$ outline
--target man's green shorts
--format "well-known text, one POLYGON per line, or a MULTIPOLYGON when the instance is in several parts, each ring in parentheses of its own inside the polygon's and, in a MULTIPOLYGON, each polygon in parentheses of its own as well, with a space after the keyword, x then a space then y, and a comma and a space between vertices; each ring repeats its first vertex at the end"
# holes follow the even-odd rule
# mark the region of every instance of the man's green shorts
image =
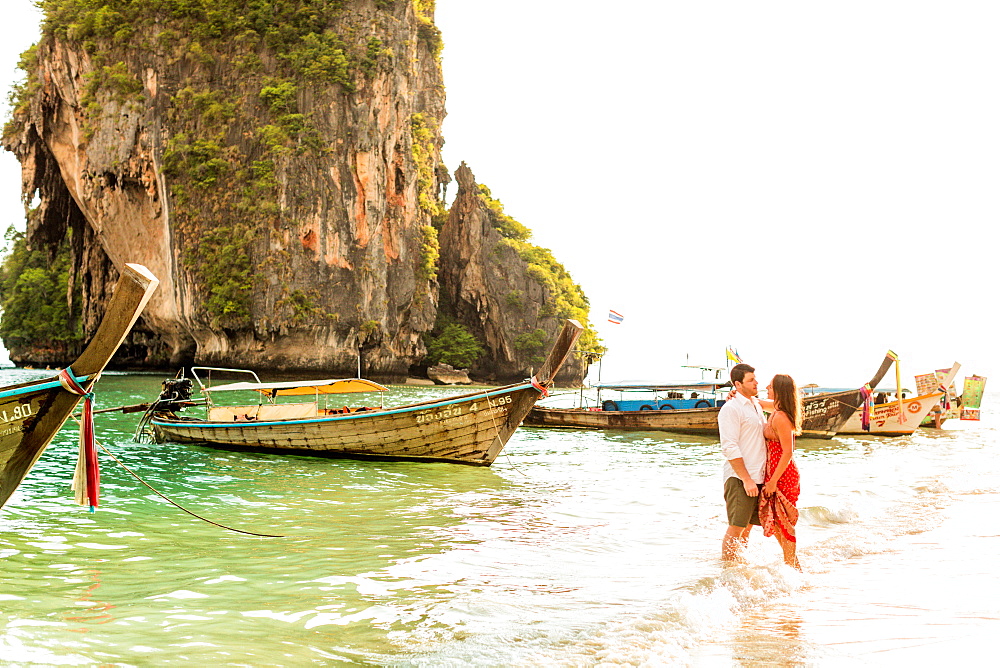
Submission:
MULTIPOLYGON (((729 526, 746 527, 750 525, 760 525, 759 514, 759 497, 750 497, 746 492, 742 480, 737 477, 730 477, 725 481, 724 490, 729 526)), ((758 489, 762 489, 764 485, 757 485, 758 489)))

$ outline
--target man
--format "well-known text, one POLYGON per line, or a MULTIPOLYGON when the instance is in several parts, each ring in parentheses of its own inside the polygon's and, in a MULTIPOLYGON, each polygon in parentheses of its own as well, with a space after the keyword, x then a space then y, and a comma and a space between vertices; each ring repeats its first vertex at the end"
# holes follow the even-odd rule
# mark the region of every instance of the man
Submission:
POLYGON ((735 389, 735 395, 721 408, 718 419, 722 451, 726 461, 723 466, 724 490, 727 511, 728 525, 723 541, 722 556, 723 562, 735 562, 739 552, 747 543, 752 524, 761 525, 758 516, 758 495, 763 486, 767 454, 763 431, 765 420, 761 404, 757 398, 758 386, 754 368, 744 363, 739 363, 730 370, 730 377, 735 389))

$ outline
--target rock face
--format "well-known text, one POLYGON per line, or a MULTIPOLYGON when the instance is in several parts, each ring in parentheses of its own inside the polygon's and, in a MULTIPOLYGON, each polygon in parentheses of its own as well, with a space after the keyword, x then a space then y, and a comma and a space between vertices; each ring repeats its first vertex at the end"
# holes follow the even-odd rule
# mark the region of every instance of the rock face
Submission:
MULTIPOLYGON (((538 366, 562 319, 549 290, 494 228, 497 216, 479 197, 472 172, 462 165, 456 202, 445 221, 444 190, 451 178, 439 160, 445 99, 432 0, 361 0, 246 3, 220 0, 214 10, 198 4, 107 0, 99 11, 84 3, 64 3, 49 13, 42 40, 23 60, 30 77, 4 135, 4 146, 21 160, 24 202, 38 202, 28 224, 27 243, 51 249, 69 235, 71 243, 70 299, 82 299, 82 331, 92 334, 123 262, 144 263, 162 282, 122 353, 132 365, 163 368, 194 364, 354 376, 360 356, 364 376, 400 382, 426 352, 422 338, 435 324, 440 304, 483 343, 488 353, 470 370, 478 379, 524 379, 538 366)), ((579 382, 585 369, 573 359, 559 376, 562 382, 579 382)), ((32 362, 43 350, 11 348, 14 361, 32 362)))
POLYGON ((428 368, 427 373, 428 378, 436 384, 441 385, 468 385, 472 382, 468 375, 467 371, 463 369, 456 369, 447 364, 439 364, 428 368))
POLYGON ((106 292, 123 262, 142 262, 162 281, 142 320, 149 364, 214 363, 291 370, 354 370, 360 349, 368 375, 401 378, 412 360, 423 353, 420 335, 432 327, 436 311, 436 283, 425 256, 436 252, 431 216, 441 208, 440 189, 449 177, 438 166, 445 93, 428 12, 418 15, 411 1, 352 0, 328 14, 324 28, 289 44, 306 55, 297 70, 288 65, 290 57, 259 33, 224 34, 218 39, 196 39, 185 22, 168 14, 142 18, 125 45, 98 32, 87 41, 49 29, 37 47, 30 93, 5 134, 5 146, 22 161, 24 198, 41 202, 27 235, 31 244, 50 244, 73 229, 75 280, 82 285, 85 332, 98 320, 106 292), (316 71, 330 53, 349 64, 316 71), (323 43, 329 34, 354 36, 352 41, 323 43))
MULTIPOLYGON (((485 203, 472 171, 464 164, 455 173, 458 191, 440 235, 441 249, 441 307, 466 327, 485 345, 487 352, 469 371, 477 377, 487 376, 501 382, 511 382, 531 376, 544 360, 551 343, 562 325, 552 290, 531 273, 528 262, 519 255, 516 244, 507 243, 498 230, 497 213, 485 203)), ((584 364, 579 356, 572 356, 557 376, 557 382, 575 384, 585 376, 584 364)))

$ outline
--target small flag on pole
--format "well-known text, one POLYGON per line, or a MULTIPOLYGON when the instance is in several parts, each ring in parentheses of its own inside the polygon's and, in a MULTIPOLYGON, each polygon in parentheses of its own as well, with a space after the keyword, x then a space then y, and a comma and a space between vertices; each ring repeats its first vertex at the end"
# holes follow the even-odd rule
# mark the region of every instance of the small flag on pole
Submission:
POLYGON ((727 346, 726 351, 726 356, 727 360, 738 364, 743 362, 735 349, 731 346, 727 346))
POLYGON ((624 318, 621 314, 613 310, 609 310, 608 318, 608 322, 615 324, 621 324, 624 318))

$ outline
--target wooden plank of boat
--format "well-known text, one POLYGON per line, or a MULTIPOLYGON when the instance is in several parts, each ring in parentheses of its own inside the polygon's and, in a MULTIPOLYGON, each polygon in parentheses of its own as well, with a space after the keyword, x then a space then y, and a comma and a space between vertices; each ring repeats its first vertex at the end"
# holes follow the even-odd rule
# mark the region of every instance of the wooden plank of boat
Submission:
MULTIPOLYGON (((555 408, 535 406, 524 420, 525 426, 583 429, 641 431, 665 431, 674 433, 713 436, 718 436, 717 416, 720 409, 716 407, 676 410, 630 411, 609 411, 581 408, 555 408)), ((803 438, 832 438, 862 403, 861 390, 846 390, 803 396, 803 438)), ((894 361, 893 357, 887 356, 869 384, 872 388, 879 383, 894 361)))
POLYGON ((517 384, 385 409, 326 416, 237 422, 183 419, 171 414, 156 414, 150 422, 157 442, 200 443, 217 447, 268 452, 287 452, 341 457, 443 461, 490 466, 541 394, 540 388, 550 386, 582 331, 582 326, 574 320, 567 320, 544 364, 533 379, 517 384))
MULTIPOLYGON (((67 390, 57 376, 0 388, 0 508, 9 499, 80 401, 81 396, 67 390)), ((132 264, 125 264, 99 328, 82 354, 67 370, 84 390, 90 391, 99 375, 131 329, 159 282, 144 266, 132 264)))

